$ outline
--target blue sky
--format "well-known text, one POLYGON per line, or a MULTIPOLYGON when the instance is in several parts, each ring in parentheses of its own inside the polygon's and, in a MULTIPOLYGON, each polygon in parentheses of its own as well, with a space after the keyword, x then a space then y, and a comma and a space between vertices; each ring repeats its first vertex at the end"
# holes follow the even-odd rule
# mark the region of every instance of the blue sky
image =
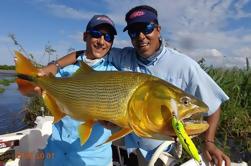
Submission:
POLYGON ((114 21, 119 35, 115 38, 114 46, 119 47, 131 46, 130 40, 127 34, 121 31, 125 25, 124 16, 128 10, 137 5, 145 4, 150 5, 157 9, 159 14, 159 21, 162 28, 162 37, 168 40, 170 46, 175 48, 196 60, 205 58, 207 63, 216 66, 227 67, 231 67, 235 66, 244 67, 246 56, 251 62, 251 0, 191 0, 187 1, 183 0, 96 0, 89 1, 85 0, 7 0, 0 2, 0 65, 7 64, 13 64, 13 50, 18 49, 7 35, 11 34, 15 34, 17 41, 22 44, 26 51, 33 54, 36 61, 42 64, 46 64, 49 58, 44 51, 46 45, 51 45, 56 51, 50 58, 51 60, 68 53, 69 48, 81 49, 85 48, 85 44, 82 40, 82 34, 89 19, 95 14, 105 14, 111 17, 114 21))

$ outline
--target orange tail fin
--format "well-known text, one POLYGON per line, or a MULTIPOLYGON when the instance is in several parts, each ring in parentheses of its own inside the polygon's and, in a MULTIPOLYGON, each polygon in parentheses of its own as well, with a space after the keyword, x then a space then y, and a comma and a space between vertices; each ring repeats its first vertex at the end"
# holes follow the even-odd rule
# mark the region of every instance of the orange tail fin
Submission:
MULTIPOLYGON (((34 66, 30 60, 20 53, 21 52, 16 51, 15 54, 16 73, 19 74, 23 74, 31 76, 36 76, 38 72, 38 69, 34 66)), ((21 93, 28 96, 34 93, 34 90, 35 86, 30 82, 29 81, 18 78, 16 80, 17 85, 18 83, 18 88, 21 93)))
POLYGON ((21 52, 16 51, 15 53, 15 57, 16 71, 17 73, 22 74, 34 76, 37 75, 38 71, 38 69, 34 66, 30 60, 20 53, 21 52))
POLYGON ((29 96, 33 96, 35 92, 35 90, 34 92, 35 86, 33 84, 28 81, 21 79, 17 78, 16 80, 17 86, 18 84, 18 89, 22 95, 29 96))

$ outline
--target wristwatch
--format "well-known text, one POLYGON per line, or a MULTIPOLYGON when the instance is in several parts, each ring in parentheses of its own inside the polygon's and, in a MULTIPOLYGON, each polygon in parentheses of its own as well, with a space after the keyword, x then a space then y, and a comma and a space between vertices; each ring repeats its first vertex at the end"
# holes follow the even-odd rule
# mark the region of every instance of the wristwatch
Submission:
POLYGON ((48 65, 54 64, 57 68, 57 72, 62 68, 61 65, 56 61, 54 60, 50 62, 49 61, 48 65))

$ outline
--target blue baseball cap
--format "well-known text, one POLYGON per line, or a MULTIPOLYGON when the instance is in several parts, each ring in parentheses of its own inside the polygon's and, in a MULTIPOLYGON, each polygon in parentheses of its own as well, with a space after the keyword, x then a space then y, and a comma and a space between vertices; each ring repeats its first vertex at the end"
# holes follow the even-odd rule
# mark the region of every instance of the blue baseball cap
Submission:
POLYGON ((111 29, 113 34, 116 35, 117 35, 117 33, 114 22, 107 16, 105 15, 94 15, 88 23, 86 29, 86 31, 93 29, 97 26, 103 24, 104 24, 108 25, 111 29))
POLYGON ((127 29, 128 31, 129 26, 130 26, 135 23, 150 23, 151 21, 158 20, 157 15, 157 13, 153 11, 156 10, 150 7, 148 5, 146 9, 146 6, 139 6, 137 7, 136 7, 130 10, 127 14, 125 19, 127 23, 127 25, 124 29, 123 31, 124 33, 127 29), (150 10, 148 9, 151 8, 150 10))

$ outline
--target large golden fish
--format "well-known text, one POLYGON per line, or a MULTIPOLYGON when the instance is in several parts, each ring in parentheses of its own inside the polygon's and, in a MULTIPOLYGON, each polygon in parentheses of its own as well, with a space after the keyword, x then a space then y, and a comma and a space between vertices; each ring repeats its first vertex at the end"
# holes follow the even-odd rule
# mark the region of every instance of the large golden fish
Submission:
POLYGON ((43 98, 46 105, 54 117, 54 122, 59 121, 63 116, 68 115, 77 120, 85 122, 79 128, 81 143, 85 143, 88 139, 92 130, 93 124, 100 120, 109 121, 121 127, 120 131, 112 135, 107 141, 113 141, 122 137, 132 132, 141 137, 163 140, 169 139, 176 136, 172 126, 172 115, 175 114, 178 120, 183 121, 185 130, 189 136, 193 135, 197 135, 207 130, 208 124, 202 120, 202 114, 208 111, 208 107, 201 101, 165 81, 153 76, 141 73, 129 72, 95 71, 87 65, 82 63, 80 68, 72 77, 64 78, 57 78, 51 75, 41 77, 37 75, 38 71, 27 58, 20 53, 16 51, 16 71, 18 75, 17 81, 20 91, 28 91, 34 85, 41 87, 43 90, 43 98))

